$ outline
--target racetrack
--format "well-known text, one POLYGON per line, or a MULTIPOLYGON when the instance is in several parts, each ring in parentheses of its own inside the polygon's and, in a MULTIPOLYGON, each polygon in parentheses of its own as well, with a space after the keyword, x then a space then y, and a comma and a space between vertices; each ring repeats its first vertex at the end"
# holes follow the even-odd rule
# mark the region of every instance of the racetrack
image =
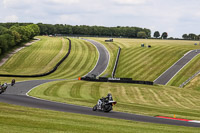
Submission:
POLYGON ((103 46, 105 45, 103 45, 98 42, 91 40, 87 39, 83 39, 93 44, 97 49, 99 53, 99 58, 97 63, 93 70, 89 72, 86 76, 90 76, 94 75, 99 76, 105 71, 109 63, 109 58, 110 58, 108 50, 103 46))
MULTIPOLYGON (((126 113, 118 112, 113 111, 109 113, 105 113, 100 111, 93 112, 91 108, 73 105, 60 103, 49 101, 39 99, 27 96, 26 93, 28 92, 35 87, 44 83, 50 82, 56 80, 33 80, 31 81, 19 82, 14 85, 16 86, 11 87, 10 85, 7 90, 4 94, 0 95, 0 102, 4 102, 6 103, 19 105, 37 108, 47 109, 59 111, 77 113, 91 115, 101 116, 113 118, 123 119, 137 121, 147 122, 165 124, 183 126, 196 127, 200 127, 200 124, 196 123, 191 123, 182 121, 178 121, 165 119, 153 117, 138 115, 126 113)), ((101 73, 104 71, 101 66, 104 64, 104 68, 106 69, 108 62, 105 64, 99 59, 97 64, 95 68, 99 68, 99 70, 97 69, 92 69, 96 72, 101 73)), ((105 47, 102 44, 98 43, 97 45, 101 47, 105 47)), ((101 51, 97 48, 101 54, 101 51)))
POLYGON ((105 113, 101 111, 95 111, 97 112, 92 111, 92 108, 74 105, 61 103, 44 100, 39 99, 27 96, 26 93, 27 92, 36 86, 47 82, 51 82, 53 80, 35 80, 31 81, 28 81, 16 83, 14 87, 9 86, 6 92, 0 96, 0 102, 4 102, 6 103, 13 104, 30 107, 45 109, 59 111, 65 112, 78 113, 82 114, 100 116, 114 118, 130 120, 136 121, 147 122, 165 124, 182 126, 195 127, 200 127, 200 124, 196 123, 192 123, 183 121, 179 121, 167 119, 158 118, 154 117, 138 115, 134 114, 125 113, 112 111, 109 113, 105 113))
POLYGON ((159 84, 166 85, 180 70, 186 65, 196 56, 200 53, 200 50, 193 50, 191 51, 190 51, 187 53, 173 65, 166 71, 157 78, 154 82, 155 84, 159 84))

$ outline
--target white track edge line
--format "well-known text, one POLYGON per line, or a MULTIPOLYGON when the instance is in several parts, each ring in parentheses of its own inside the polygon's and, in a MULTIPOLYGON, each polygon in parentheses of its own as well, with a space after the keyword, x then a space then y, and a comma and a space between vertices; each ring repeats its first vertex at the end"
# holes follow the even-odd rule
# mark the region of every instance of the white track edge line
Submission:
POLYGON ((98 59, 96 63, 96 64, 92 70, 83 76, 84 77, 94 70, 96 67, 100 59, 100 53, 98 49, 93 43, 88 41, 89 40, 85 40, 84 37, 82 40, 86 41, 93 45, 93 47, 94 45, 98 52, 98 59))
MULTIPOLYGON (((97 76, 99 76, 104 73, 107 69, 109 65, 110 61, 110 53, 104 45, 96 41, 92 40, 93 41, 100 44, 105 48, 108 53, 109 58, 108 63, 104 71, 97 76)), ((87 39, 85 40, 84 38, 82 39, 90 43, 95 46, 99 54, 99 57, 97 62, 95 66, 90 72, 85 75, 83 76, 85 76, 91 72, 95 69, 99 61, 100 55, 100 53, 98 49, 92 42, 88 41, 89 40, 91 39, 87 39)))
POLYGON ((200 121, 194 120, 189 121, 187 122, 195 123, 199 123, 200 125, 200 121))

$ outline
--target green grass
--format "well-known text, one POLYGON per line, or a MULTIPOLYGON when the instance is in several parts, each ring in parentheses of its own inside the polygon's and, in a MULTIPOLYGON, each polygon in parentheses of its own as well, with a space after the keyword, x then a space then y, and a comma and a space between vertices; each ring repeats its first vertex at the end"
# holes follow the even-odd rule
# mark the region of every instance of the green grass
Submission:
POLYGON ((113 97, 118 103, 114 108, 115 111, 119 111, 153 116, 158 115, 171 116, 175 115, 180 118, 186 118, 194 120, 200 120, 200 98, 199 100, 200 93, 199 91, 186 89, 181 89, 176 87, 162 86, 153 86, 130 84, 108 83, 87 82, 83 81, 58 81, 44 84, 36 88, 29 93, 32 96, 50 100, 68 103, 73 104, 82 105, 91 107, 95 105, 98 99, 103 96, 106 96, 108 92, 112 93, 113 97))
POLYGON ((72 44, 71 52, 67 59, 61 65, 56 72, 46 77, 55 79, 53 78, 61 79, 65 78, 70 79, 78 78, 78 77, 86 75, 89 72, 94 68, 97 62, 98 58, 98 53, 96 49, 93 45, 86 41, 79 39, 75 39, 71 38, 72 44))
MULTIPOLYGON (((74 80, 68 81, 58 81, 49 83, 42 85, 31 91, 30 95, 50 100, 86 106, 92 107, 100 97, 104 96, 109 92, 113 93, 114 98, 118 103, 113 110, 120 111, 153 116, 158 115, 171 116, 176 115, 176 117, 200 120, 200 93, 199 89, 200 83, 198 83, 200 76, 191 81, 189 85, 184 88, 180 88, 167 86, 151 86, 131 84, 100 83, 79 81, 74 80)), ((84 115, 40 110, 1 104, 0 109, 0 121, 1 131, 5 132, 14 129, 13 132, 40 132, 95 132, 93 131, 102 132, 104 127, 108 127, 106 131, 121 132, 196 132, 200 131, 193 128, 177 128, 177 126, 150 124, 111 119, 101 117, 87 116, 84 115), (108 126, 108 123, 118 126, 108 126)), ((130 77, 139 80, 153 80, 180 58, 188 51, 192 49, 198 49, 200 46, 194 46, 195 41, 179 41, 159 40, 125 39, 114 39, 114 43, 105 43, 103 38, 91 38, 102 43, 103 43, 110 53, 110 60, 108 68, 102 75, 111 76, 112 71, 114 64, 118 47, 122 48, 117 74, 118 77, 130 77), (140 43, 150 44, 153 48, 141 48, 140 43)), ((45 46, 45 42, 41 41, 31 46, 24 49, 12 57, 4 66, 0 67, 0 72, 16 74, 22 73, 27 74, 38 73, 37 69, 43 67, 39 72, 46 71, 60 58, 65 55, 68 48, 67 41, 62 42, 61 39, 51 41, 44 37, 43 41, 46 39, 49 43, 56 42, 49 47, 45 46), (23 66, 28 70, 22 72, 16 69, 23 66), (38 53, 40 61, 35 60, 36 55, 33 50, 38 53), (30 60, 24 60, 24 53, 30 60), (8 65, 9 62, 16 65, 8 65), (45 57, 47 53, 50 57, 45 57), (18 60, 18 63, 14 62, 18 60)), ((98 54, 96 48, 88 42, 81 40, 72 38, 72 52, 64 63, 60 66, 56 72, 48 76, 40 78, 16 78, 16 81, 42 79, 74 79, 84 75, 91 71, 95 65, 98 58, 98 54)), ((198 63, 196 63, 198 59, 194 59, 195 65, 192 70, 184 68, 191 73, 198 70, 198 63)), ((4 78, 0 77, 0 82, 11 81, 12 78, 4 78)), ((180 77, 186 72, 184 72, 178 76, 180 77)))
POLYGON ((16 54, 15 54, 1 67, 0 68, 0 73, 3 74, 19 74, 17 75, 24 74, 30 75, 33 74, 38 74, 50 71, 55 64, 64 56, 68 48, 67 44, 67 40, 59 38, 42 37, 38 37, 42 40, 37 42, 36 42, 29 46, 23 49, 16 54))
MULTIPOLYGON (((53 66, 65 55, 68 50, 68 40, 65 39, 61 40, 61 38, 40 37, 41 41, 38 42, 29 47, 26 48, 16 54, 12 57, 1 67, 0 68, 0 73, 8 73, 8 71, 12 74, 27 74, 27 75, 39 73, 46 72, 52 69, 53 66)), ((17 82, 18 81, 30 80, 43 79, 64 79, 66 78, 71 79, 78 78, 78 77, 86 75, 87 73, 91 71, 96 64, 98 57, 98 53, 96 49, 93 45, 86 41, 79 39, 77 39, 71 38, 72 44, 71 52, 67 59, 63 62, 53 74, 44 77, 38 78, 15 78, 17 82)), ((10 82, 12 78, 5 78, 0 77, 0 81, 3 82, 10 82)))
POLYGON ((107 73, 111 73, 115 61, 117 48, 120 46, 122 49, 117 70, 116 73, 116 77, 121 77, 132 78, 135 80, 146 80, 153 81, 158 77, 172 65, 179 59, 187 52, 190 50, 194 49, 198 49, 200 46, 194 46, 195 41, 166 40, 144 39, 120 39, 116 38, 113 43, 109 42, 109 43, 104 42, 105 38, 100 38, 96 39, 97 38, 93 39, 96 40, 104 44, 110 52, 111 53, 112 53, 111 57, 111 61, 109 65, 109 69, 107 69, 107 73), (147 47, 147 45, 151 45, 153 47, 151 48, 146 48, 148 47, 142 48, 140 47, 141 43, 145 43, 147 47))
POLYGON ((52 111, 37 109, 25 107, 11 105, 0 103, 0 125, 2 133, 21 133, 25 132, 38 133, 44 132, 53 133, 57 132, 62 133, 94 133, 92 132, 100 133, 105 132, 122 133, 120 132, 127 133, 131 133, 135 132, 140 133, 161 133, 159 132, 166 133, 174 132, 189 133, 195 133, 199 132, 199 128, 186 127, 166 125, 147 123, 124 120, 121 120, 109 118, 93 116, 84 115, 78 114, 68 113, 52 111))
POLYGON ((187 89, 191 90, 191 89, 195 90, 200 91, 200 81, 199 83, 200 79, 200 75, 197 76, 188 83, 184 88, 187 89))

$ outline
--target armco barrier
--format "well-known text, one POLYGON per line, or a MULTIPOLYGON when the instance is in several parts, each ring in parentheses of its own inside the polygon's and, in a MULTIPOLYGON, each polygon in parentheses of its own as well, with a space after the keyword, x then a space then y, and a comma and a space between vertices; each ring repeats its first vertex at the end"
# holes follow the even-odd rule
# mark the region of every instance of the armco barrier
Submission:
POLYGON ((65 38, 69 40, 69 48, 67 54, 53 67, 52 70, 51 70, 48 72, 40 74, 30 75, 19 75, 5 74, 0 74, 0 77, 25 77, 23 78, 30 77, 41 77, 46 76, 50 74, 51 74, 57 70, 57 69, 69 55, 71 51, 71 40, 69 38, 65 38))
POLYGON ((123 83, 129 83, 138 84, 153 85, 154 83, 150 81, 141 81, 133 80, 130 78, 109 78, 99 77, 99 79, 97 79, 89 77, 81 77, 81 80, 89 81, 100 82, 108 82, 123 83))
POLYGON ((119 47, 116 59, 115 63, 112 74, 112 78, 114 78, 115 77, 115 73, 117 68, 118 63, 121 50, 121 48, 119 47))

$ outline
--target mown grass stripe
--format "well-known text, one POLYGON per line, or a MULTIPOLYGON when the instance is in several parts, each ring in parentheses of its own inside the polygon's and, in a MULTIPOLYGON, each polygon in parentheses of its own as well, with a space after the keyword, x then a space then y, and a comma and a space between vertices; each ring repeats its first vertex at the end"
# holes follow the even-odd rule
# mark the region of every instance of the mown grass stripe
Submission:
MULTIPOLYGON (((129 61, 128 63, 124 63, 124 65, 122 65, 121 65, 120 60, 124 59, 123 58, 123 57, 121 58, 120 56, 119 65, 118 69, 121 70, 121 73, 118 71, 117 72, 117 77, 118 75, 123 76, 122 74, 126 74, 126 73, 128 70, 130 74, 130 70, 137 70, 141 68, 144 64, 143 64, 146 58, 148 58, 149 54, 153 53, 151 54, 153 54, 158 51, 160 51, 160 49, 155 49, 151 51, 147 54, 143 53, 145 54, 141 54, 139 55, 135 58, 135 62, 134 63, 130 61, 133 57, 129 57, 127 60, 129 59, 129 61), (122 66, 123 68, 124 69, 120 69, 120 66, 122 66), (126 67, 123 67, 125 64, 126 67), (138 64, 140 65, 137 65, 138 64), (119 72, 119 75, 118 73, 119 72)), ((126 76, 128 75, 123 75, 126 76)))
MULTIPOLYGON (((163 52, 163 50, 160 50, 160 51, 150 57, 149 57, 151 61, 147 61, 152 63, 145 64, 147 63, 143 64, 141 62, 142 68, 142 69, 137 68, 140 70, 135 73, 135 77, 140 77, 138 76, 142 77, 139 79, 145 79, 153 81, 154 78, 157 78, 154 76, 153 78, 153 75, 157 75, 155 73, 160 71, 155 71, 159 68, 157 67, 161 68, 159 67, 165 67, 166 70, 168 68, 167 65, 163 66, 161 65, 165 62, 161 62, 161 60, 166 62, 167 61, 171 59, 173 57, 170 57, 170 56, 166 58, 164 54, 162 54, 163 52), (144 73, 144 76, 140 76, 141 73, 144 73), (152 76, 152 78, 149 77, 152 76)), ((170 53, 172 50, 173 52, 173 47, 172 49, 168 49, 166 50, 170 53)))

